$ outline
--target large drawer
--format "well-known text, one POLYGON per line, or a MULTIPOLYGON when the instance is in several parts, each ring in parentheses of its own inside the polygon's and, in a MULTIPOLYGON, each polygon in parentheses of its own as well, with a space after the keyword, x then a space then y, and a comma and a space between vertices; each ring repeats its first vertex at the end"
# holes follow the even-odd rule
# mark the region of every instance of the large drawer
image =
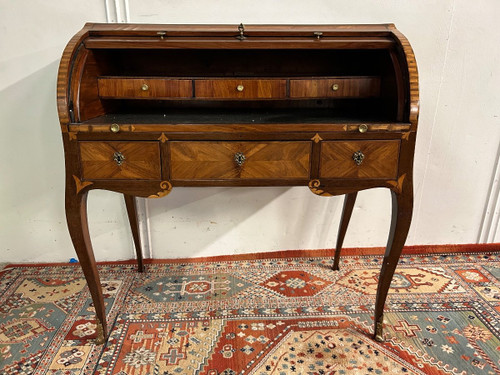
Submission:
POLYGON ((290 79, 290 98, 358 98, 379 96, 380 88, 380 78, 376 77, 364 77, 360 78, 350 77, 341 77, 337 78, 307 79, 290 79))
POLYGON ((206 79, 208 80, 199 79, 195 81, 195 94, 196 98, 215 99, 277 99, 286 97, 286 79, 206 79))
POLYGON ((161 98, 165 99, 172 98, 190 98, 193 96, 192 81, 188 79, 147 78, 129 78, 107 77, 100 77, 98 81, 99 96, 105 98, 161 98))
POLYGON ((320 172, 320 177, 324 178, 383 179, 393 179, 397 177, 400 144, 400 140, 369 140, 367 141, 325 141, 321 143, 320 172))
POLYGON ((161 179, 161 166, 160 151, 158 142, 127 142, 109 141, 107 142, 83 141, 79 143, 82 174, 84 179, 161 179))
POLYGON ((310 164, 311 142, 304 141, 288 142, 271 141, 267 142, 198 142, 176 141, 170 143, 171 157, 171 176, 172 180, 237 179, 308 179, 310 172, 310 164))

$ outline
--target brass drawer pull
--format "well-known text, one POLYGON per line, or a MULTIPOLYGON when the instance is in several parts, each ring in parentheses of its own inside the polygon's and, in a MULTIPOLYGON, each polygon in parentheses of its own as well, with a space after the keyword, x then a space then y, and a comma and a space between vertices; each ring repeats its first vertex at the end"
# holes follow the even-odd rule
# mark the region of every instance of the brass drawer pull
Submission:
POLYGON ((142 91, 147 91, 149 90, 149 86, 145 83, 141 86, 142 91))
POLYGON ((352 157, 357 166, 359 166, 361 165, 363 161, 365 156, 361 151, 358 151, 354 153, 352 157))
POLYGON ((337 84, 333 84, 332 86, 332 90, 335 91, 337 91, 339 89, 339 85, 337 84))
POLYGON ((118 133, 120 130, 120 126, 118 124, 114 123, 110 125, 110 131, 114 133, 118 133))
POLYGON ((244 163, 246 159, 245 155, 243 153, 239 152, 237 152, 234 156, 234 160, 239 167, 241 167, 244 163))
POLYGON ((244 86, 242 85, 238 85, 237 88, 236 88, 238 92, 242 92, 244 90, 244 86))
POLYGON ((366 133, 368 130, 368 125, 364 124, 360 124, 362 125, 359 125, 358 129, 360 133, 366 133))
POLYGON ((124 163, 125 157, 121 152, 115 152, 113 155, 113 159, 119 167, 120 166, 124 163))

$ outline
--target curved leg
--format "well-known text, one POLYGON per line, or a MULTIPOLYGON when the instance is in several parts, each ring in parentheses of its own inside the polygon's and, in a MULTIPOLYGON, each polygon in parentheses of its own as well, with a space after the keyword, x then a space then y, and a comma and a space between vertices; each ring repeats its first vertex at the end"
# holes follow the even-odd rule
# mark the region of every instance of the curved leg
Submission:
POLYGON ((391 224, 388 241, 381 269, 376 298, 374 319, 375 319, 374 339, 377 341, 383 341, 383 335, 382 331, 383 325, 383 312, 386 299, 390 285, 410 227, 413 207, 413 192, 411 183, 406 185, 400 194, 392 191, 392 215, 391 224))
POLYGON ((96 340, 96 344, 103 344, 107 336, 106 315, 100 280, 90 239, 87 218, 87 192, 76 193, 75 190, 66 187, 66 215, 67 223, 71 238, 87 282, 96 312, 98 336, 96 340))
POLYGON ((348 226, 356 199, 357 195, 357 191, 352 193, 349 193, 345 195, 343 209, 338 233, 336 247, 332 269, 335 270, 339 270, 339 265, 340 255, 343 243, 348 226))
POLYGON ((133 195, 123 194, 127 210, 128 217, 132 233, 137 256, 138 272, 143 272, 143 260, 141 242, 140 244, 139 226, 137 212, 136 199, 133 195))

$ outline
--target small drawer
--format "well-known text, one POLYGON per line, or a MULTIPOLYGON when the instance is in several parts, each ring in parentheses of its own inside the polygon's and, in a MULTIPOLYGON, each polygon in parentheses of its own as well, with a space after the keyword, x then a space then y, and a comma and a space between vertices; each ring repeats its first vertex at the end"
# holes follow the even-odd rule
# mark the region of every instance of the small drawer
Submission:
POLYGON ((373 140, 368 141, 325 141, 321 143, 320 177, 325 178, 384 179, 393 179, 397 177, 400 144, 399 140, 373 140))
POLYGON ((161 170, 160 151, 158 142, 123 142, 113 141, 105 142, 83 141, 79 143, 82 173, 83 179, 161 179, 161 170))
POLYGON ((379 96, 380 90, 380 79, 376 77, 348 78, 344 77, 334 78, 310 79, 290 79, 290 98, 355 98, 374 97, 379 96))
POLYGON ((195 97, 209 99, 277 99, 286 97, 286 80, 282 79, 213 79, 209 80, 195 80, 195 97))
POLYGON ((296 142, 190 142, 176 141, 171 143, 171 176, 173 180, 199 180, 226 179, 230 180, 239 179, 309 179, 310 169, 311 142, 300 141, 296 142))
POLYGON ((100 77, 98 81, 99 96, 105 98, 156 98, 160 99, 177 98, 189 98, 193 96, 192 84, 192 80, 186 79, 149 78, 130 78, 100 77))

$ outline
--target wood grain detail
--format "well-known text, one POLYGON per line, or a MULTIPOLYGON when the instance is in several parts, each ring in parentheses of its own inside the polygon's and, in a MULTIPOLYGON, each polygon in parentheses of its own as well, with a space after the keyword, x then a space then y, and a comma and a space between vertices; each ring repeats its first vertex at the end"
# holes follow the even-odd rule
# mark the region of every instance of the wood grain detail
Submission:
POLYGON ((317 79, 290 79, 290 98, 362 98, 379 96, 380 92, 380 77, 349 78, 339 78, 317 79), (336 89, 333 89, 334 85, 336 89))
POLYGON ((190 142, 175 141, 170 143, 171 147, 171 176, 172 180, 211 179, 279 179, 308 178, 310 173, 311 142, 301 141, 293 142, 190 142), (246 158, 240 168, 234 159, 236 153, 242 153, 246 158))
POLYGON ((158 142, 120 142, 116 141, 102 142, 83 141, 85 142, 79 142, 80 150, 80 157, 82 169, 82 174, 84 179, 161 179, 160 151, 158 142), (125 158, 122 164, 118 165, 113 159, 115 152, 121 153, 125 158))
POLYGON ((326 141, 322 142, 322 146, 320 164, 320 177, 325 178, 349 178, 394 179, 397 177, 400 141, 398 140, 372 140, 368 141, 326 141), (364 155, 364 159, 360 165, 356 164, 353 159, 353 154, 360 150, 364 155))
POLYGON ((210 79, 208 80, 195 80, 195 98, 216 99, 274 99, 286 97, 286 79, 210 79), (238 92, 238 86, 243 89, 238 92))
POLYGON ((99 96, 105 98, 134 98, 138 99, 143 98, 191 98, 193 94, 192 91, 192 81, 188 79, 149 78, 126 78, 104 77, 98 78, 99 96))

